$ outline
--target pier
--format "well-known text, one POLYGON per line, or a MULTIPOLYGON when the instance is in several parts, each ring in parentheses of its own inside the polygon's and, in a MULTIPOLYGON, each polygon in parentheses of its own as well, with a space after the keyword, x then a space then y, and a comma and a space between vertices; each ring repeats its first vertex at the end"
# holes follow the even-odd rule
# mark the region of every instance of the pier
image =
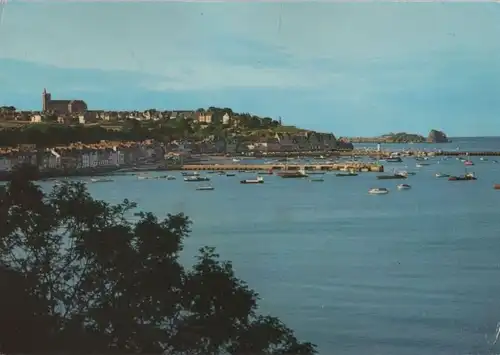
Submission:
POLYGON ((302 168, 309 171, 328 171, 351 170, 362 172, 384 172, 384 166, 380 165, 361 163, 352 162, 350 163, 326 164, 311 164, 307 165, 289 164, 287 166, 279 164, 223 164, 219 165, 213 164, 190 164, 181 166, 181 170, 212 171, 237 171, 241 170, 248 171, 289 170, 289 171, 298 170, 302 168))

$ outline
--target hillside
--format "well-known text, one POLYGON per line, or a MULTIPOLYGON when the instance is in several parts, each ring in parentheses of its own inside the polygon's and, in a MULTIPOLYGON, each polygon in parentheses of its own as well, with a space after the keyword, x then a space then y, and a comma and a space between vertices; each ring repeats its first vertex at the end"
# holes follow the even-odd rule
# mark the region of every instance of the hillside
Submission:
POLYGON ((312 131, 289 125, 284 125, 279 121, 266 117, 261 117, 247 113, 237 113, 228 108, 211 108, 192 111, 162 111, 152 110, 128 112, 99 112, 99 114, 89 112, 83 115, 71 115, 59 116, 50 113, 24 112, 4 108, 0 110, 0 144, 4 146, 8 145, 27 144, 38 144, 48 146, 55 144, 64 144, 81 141, 95 142, 101 140, 116 140, 139 141, 147 139, 156 139, 162 141, 182 140, 203 141, 212 141, 222 138, 226 139, 230 138, 241 141, 253 141, 273 137, 278 133, 285 133, 294 134, 312 131), (36 123, 31 122, 31 118, 38 114, 42 122, 36 123), (211 122, 203 122, 209 115, 211 122), (81 117, 85 117, 85 123, 81 124, 81 117))

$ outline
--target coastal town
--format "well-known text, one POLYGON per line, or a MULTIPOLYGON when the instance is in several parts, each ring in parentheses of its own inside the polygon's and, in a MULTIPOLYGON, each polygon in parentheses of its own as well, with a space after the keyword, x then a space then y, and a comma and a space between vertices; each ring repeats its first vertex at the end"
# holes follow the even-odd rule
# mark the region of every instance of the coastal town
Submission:
MULTIPOLYGON (((11 106, 0 107, 0 174, 7 174, 18 164, 29 164, 37 167, 40 172, 52 172, 55 176, 62 171, 83 174, 91 172, 146 165, 166 168, 199 161, 200 155, 251 156, 273 156, 339 153, 353 152, 353 142, 364 141, 359 139, 336 138, 333 133, 321 133, 284 125, 281 118, 260 117, 246 113, 235 113, 231 109, 211 107, 207 109, 162 111, 152 109, 143 111, 116 111, 90 110, 86 102, 80 99, 55 100, 45 88, 42 93, 41 111, 20 111, 11 106)), ((383 139, 372 139, 371 142, 402 142, 406 140, 422 141, 423 137, 403 134, 390 134, 383 139)), ((436 139, 447 139, 443 132, 433 131, 436 139)))

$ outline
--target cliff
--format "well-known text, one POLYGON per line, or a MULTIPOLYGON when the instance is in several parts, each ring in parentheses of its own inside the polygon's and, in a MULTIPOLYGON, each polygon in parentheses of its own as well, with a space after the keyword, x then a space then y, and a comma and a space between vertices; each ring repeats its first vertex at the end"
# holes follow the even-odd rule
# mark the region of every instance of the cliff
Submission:
POLYGON ((432 143, 445 143, 449 142, 449 140, 444 132, 436 130, 431 130, 428 136, 427 141, 427 142, 432 143))

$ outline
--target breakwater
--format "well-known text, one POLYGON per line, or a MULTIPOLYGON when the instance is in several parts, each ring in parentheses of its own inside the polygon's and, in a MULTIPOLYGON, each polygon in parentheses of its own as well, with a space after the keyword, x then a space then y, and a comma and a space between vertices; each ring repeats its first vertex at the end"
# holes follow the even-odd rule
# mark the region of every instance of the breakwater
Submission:
POLYGON ((215 171, 238 171, 242 170, 247 171, 257 171, 280 170, 298 170, 302 168, 306 170, 315 170, 328 171, 332 170, 336 171, 341 170, 349 170, 371 172, 383 172, 385 168, 381 165, 351 162, 349 163, 325 164, 313 164, 299 165, 297 164, 293 165, 289 164, 288 166, 276 164, 226 164, 222 165, 212 164, 191 164, 182 166, 181 170, 215 171))

